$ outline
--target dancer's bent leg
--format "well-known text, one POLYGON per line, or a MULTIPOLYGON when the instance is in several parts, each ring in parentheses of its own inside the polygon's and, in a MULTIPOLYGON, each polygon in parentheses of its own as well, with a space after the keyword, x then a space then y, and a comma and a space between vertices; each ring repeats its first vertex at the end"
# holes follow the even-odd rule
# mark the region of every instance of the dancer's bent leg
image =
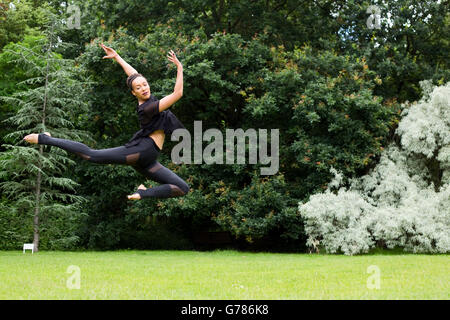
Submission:
POLYGON ((140 198, 146 198, 150 197, 159 198, 169 198, 183 196, 189 192, 189 186, 186 182, 173 172, 156 161, 144 169, 135 165, 134 167, 137 171, 150 179, 155 181, 162 184, 161 185, 143 190, 144 189, 138 189, 136 193, 140 195, 140 198))

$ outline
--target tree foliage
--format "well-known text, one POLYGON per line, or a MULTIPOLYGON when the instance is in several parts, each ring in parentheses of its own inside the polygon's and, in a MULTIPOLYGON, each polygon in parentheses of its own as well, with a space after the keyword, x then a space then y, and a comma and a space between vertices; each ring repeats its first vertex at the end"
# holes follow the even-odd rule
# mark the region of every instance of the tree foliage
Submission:
MULTIPOLYGON (((117 63, 102 59, 103 51, 98 45, 101 41, 112 47, 129 63, 149 80, 152 93, 160 98, 172 92, 176 71, 168 66, 165 56, 169 49, 174 49, 184 66, 184 96, 171 109, 193 135, 194 121, 202 121, 203 130, 216 127, 225 135, 226 129, 280 129, 279 172, 272 176, 259 176, 260 164, 207 165, 203 164, 173 165, 169 153, 174 144, 167 136, 159 162, 186 179, 193 191, 181 199, 148 200, 137 203, 128 203, 125 197, 141 183, 153 185, 126 166, 97 165, 74 158, 76 165, 68 175, 80 184, 76 191, 89 201, 81 209, 88 214, 77 226, 81 246, 96 248, 162 247, 174 229, 177 237, 170 248, 186 248, 196 231, 228 230, 235 238, 254 243, 262 239, 285 245, 289 242, 300 248, 306 241, 303 216, 298 212, 297 204, 326 189, 334 175, 329 171, 334 168, 350 179, 367 174, 381 159, 399 124, 404 101, 417 101, 423 94, 419 82, 430 78, 435 86, 449 82, 448 2, 404 0, 394 1, 329 0, 243 1, 203 0, 149 1, 75 1, 67 2, 34 0, 23 5, 37 9, 48 4, 63 20, 69 17, 68 4, 79 5, 81 28, 60 30, 58 35, 62 42, 76 43, 72 48, 54 48, 65 59, 76 59, 82 69, 96 82, 89 94, 90 105, 77 119, 77 124, 92 135, 93 140, 76 139, 98 149, 120 146, 138 129, 134 98, 125 85, 126 75, 117 63), (372 3, 380 7, 381 29, 370 29, 366 22, 370 15, 365 11, 372 3), (153 235, 160 225, 160 240, 153 235)), ((8 70, 8 77, 0 77, 0 91, 11 96, 26 77, 16 65, 11 69, 7 55, 0 54, 0 70, 8 70)), ((436 157, 427 164, 439 173, 436 157)), ((432 174, 436 186, 439 179, 432 174)))

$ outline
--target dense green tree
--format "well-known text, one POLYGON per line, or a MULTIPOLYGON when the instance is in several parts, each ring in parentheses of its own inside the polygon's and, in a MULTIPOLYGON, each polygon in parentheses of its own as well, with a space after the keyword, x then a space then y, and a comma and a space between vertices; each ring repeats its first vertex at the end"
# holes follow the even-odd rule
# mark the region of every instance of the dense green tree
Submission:
POLYGON ((46 11, 50 8, 44 3, 39 6, 33 6, 32 2, 28 0, 2 0, 0 4, 0 53, 5 45, 11 42, 15 42, 22 41, 25 35, 29 35, 36 34, 37 31, 44 26, 47 20, 46 11))
MULTIPOLYGON (((437 85, 449 80, 448 68, 449 54, 447 36, 450 26, 449 1, 435 1, 401 0, 397 1, 337 0, 325 0, 305 1, 301 0, 271 1, 262 0, 252 1, 199 0, 153 1, 146 3, 138 1, 120 0, 118 1, 74 1, 80 8, 82 15, 82 28, 78 31, 72 30, 67 35, 80 45, 96 37, 107 37, 121 27, 126 27, 126 33, 134 37, 142 37, 155 31, 161 24, 179 34, 193 36, 198 30, 202 30, 209 40, 217 32, 238 34, 245 40, 249 40, 259 34, 267 45, 282 46, 289 51, 306 44, 315 49, 332 49, 341 54, 355 54, 359 56, 365 56, 371 69, 376 70, 385 81, 378 85, 375 93, 387 98, 396 98, 401 101, 417 99, 420 95, 419 81, 432 78, 437 85), (380 9, 380 28, 369 28, 367 24, 370 16, 366 9, 375 4, 380 9)), ((64 13, 63 6, 54 1, 54 7, 64 13)))
MULTIPOLYGON (((33 147, 23 145, 22 137, 29 133, 49 131, 59 137, 77 139, 89 137, 84 131, 77 130, 76 126, 77 118, 86 106, 85 97, 87 82, 81 77, 82 71, 72 60, 64 59, 52 50, 58 42, 54 30, 57 26, 54 19, 45 31, 45 36, 25 41, 31 46, 24 46, 19 43, 11 46, 6 50, 13 62, 23 70, 28 78, 20 84, 27 88, 10 96, 2 96, 4 103, 17 105, 18 112, 5 120, 14 129, 4 137, 10 144, 2 145, 8 150, 1 153, 0 159, 2 195, 8 198, 7 202, 3 203, 0 211, 4 219, 32 226, 35 251, 39 249, 40 243, 45 248, 62 248, 73 247, 79 239, 75 232, 81 214, 80 205, 84 198, 74 193, 76 182, 64 176, 64 172, 73 163, 63 150, 51 149, 44 150, 43 144, 33 147)), ((24 239, 23 235, 14 237, 15 240, 24 239)), ((17 246, 17 243, 8 243, 9 246, 17 246)), ((57 46, 64 46, 62 42, 57 46)))
POLYGON ((426 79, 433 79, 434 83, 442 85, 450 79, 449 66, 450 59, 447 40, 450 29, 450 3, 446 1, 425 1, 411 0, 389 1, 360 1, 353 0, 347 1, 327 1, 327 12, 336 18, 332 25, 335 32, 340 33, 338 50, 342 53, 353 53, 366 57, 369 67, 380 75, 384 81, 376 87, 376 93, 386 98, 395 98, 401 101, 407 100, 412 101, 417 100, 421 95, 419 82, 426 79), (368 26, 370 15, 366 9, 371 5, 376 5, 379 10, 380 24, 379 28, 372 28, 368 26))
MULTIPOLYGON (((169 49, 174 49, 185 67, 185 89, 183 98, 171 109, 193 134, 194 121, 202 121, 203 129, 217 128, 225 135, 226 128, 275 128, 280 130, 280 166, 277 175, 265 177, 259 174, 261 165, 172 164, 170 151, 174 144, 168 136, 159 161, 190 182, 193 191, 181 199, 148 200, 136 203, 126 202, 126 195, 143 181, 131 168, 124 166, 98 166, 75 159, 77 164, 70 177, 80 183, 78 190, 88 201, 82 211, 88 213, 78 234, 84 246, 107 248, 128 247, 161 248, 173 229, 178 237, 169 247, 190 247, 186 239, 199 230, 227 230, 240 239, 254 243, 264 239, 280 244, 305 242, 302 219, 296 209, 298 202, 325 188, 331 178, 330 169, 335 168, 350 177, 362 175, 375 165, 399 121, 401 108, 397 101, 416 100, 422 93, 417 83, 424 79, 432 79, 436 85, 449 79, 448 53, 449 1, 420 1, 410 0, 386 1, 348 0, 226 1, 222 0, 164 1, 48 1, 32 0, 31 5, 36 8, 48 3, 62 20, 69 18, 68 5, 75 4, 80 8, 80 29, 67 29, 58 33, 61 41, 76 43, 75 47, 54 49, 66 58, 79 57, 79 61, 97 83, 89 95, 91 106, 79 120, 80 125, 94 136, 91 146, 95 148, 115 147, 127 141, 138 127, 134 98, 125 85, 126 76, 118 65, 102 59, 103 53, 98 43, 106 42, 149 80, 153 92, 158 98, 168 94, 173 87, 176 71, 167 67, 165 56, 169 49), (367 8, 376 4, 380 9, 380 28, 369 28, 367 8)), ((17 86, 4 86, 4 91, 8 96, 17 86)), ((20 80, 22 75, 15 69, 11 78, 20 80)), ((6 60, 7 56, 0 56, 0 69, 6 60)))
MULTIPOLYGON (((41 35, 40 30, 47 20, 46 10, 49 10, 48 6, 36 6, 29 0, 17 1, 2 0, 0 3, 0 96, 12 95, 13 93, 25 89, 19 83, 27 78, 22 69, 16 65, 12 63, 8 53, 4 49, 16 42, 22 42, 23 46, 29 47, 34 40, 41 35)), ((7 134, 9 129, 3 121, 13 113, 17 111, 16 106, 7 104, 0 102, 0 145, 4 143, 3 138, 5 134, 7 134)))
MULTIPOLYGON (((329 50, 318 51, 307 47, 290 52, 281 47, 268 47, 262 39, 245 40, 238 35, 217 33, 210 40, 200 31, 193 38, 179 36, 176 32, 161 26, 141 40, 117 31, 117 39, 112 40, 111 46, 117 49, 121 56, 149 79, 152 92, 159 97, 169 94, 173 86, 174 70, 166 67, 165 54, 171 47, 179 51, 179 57, 185 66, 185 95, 172 109, 193 135, 195 121, 202 121, 203 129, 218 128, 225 134, 225 129, 274 128, 280 129, 280 163, 279 174, 268 177, 258 177, 261 164, 207 165, 172 165, 169 150, 175 143, 167 141, 160 161, 189 181, 194 191, 182 199, 149 200, 139 205, 141 228, 148 214, 190 220, 191 231, 222 228, 230 231, 237 237, 254 241, 270 235, 287 239, 300 239, 302 235, 301 221, 295 210, 296 202, 321 189, 331 179, 330 168, 335 167, 350 175, 360 174, 377 159, 393 125, 398 121, 398 106, 373 95, 373 89, 380 79, 368 66, 366 60, 353 56, 340 56, 329 50)), ((101 61, 101 49, 96 40, 86 50, 81 61, 92 73, 99 85, 92 95, 95 107, 87 114, 90 131, 99 133, 97 141, 99 147, 113 147, 124 143, 136 129, 137 118, 133 107, 133 99, 125 87, 125 76, 119 65, 101 61)), ((115 237, 108 237, 109 241, 120 243, 121 228, 126 218, 122 212, 136 213, 135 209, 124 201, 127 190, 119 187, 132 188, 140 179, 129 168, 107 169, 82 164, 79 169, 90 173, 83 187, 86 193, 98 195, 89 206, 92 220, 89 236, 110 228, 115 237), (113 187, 104 179, 107 175, 120 183, 113 187), (99 194, 99 190, 109 189, 107 194, 99 194)))

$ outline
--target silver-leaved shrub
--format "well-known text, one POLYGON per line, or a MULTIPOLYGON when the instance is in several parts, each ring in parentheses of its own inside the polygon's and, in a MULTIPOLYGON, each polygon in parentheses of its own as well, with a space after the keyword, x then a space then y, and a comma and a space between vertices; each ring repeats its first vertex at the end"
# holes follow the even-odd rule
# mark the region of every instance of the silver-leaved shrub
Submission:
POLYGON ((307 244, 321 247, 330 253, 342 253, 349 255, 364 253, 378 245, 389 248, 400 247, 407 251, 417 253, 450 253, 450 83, 430 90, 430 82, 424 82, 421 87, 426 91, 422 100, 404 109, 401 121, 396 131, 400 141, 400 145, 393 143, 384 150, 378 164, 369 174, 362 177, 347 180, 349 187, 342 187, 345 177, 334 169, 330 171, 336 176, 329 184, 325 193, 312 195, 307 203, 299 203, 299 211, 305 222, 305 231, 308 237, 307 244))

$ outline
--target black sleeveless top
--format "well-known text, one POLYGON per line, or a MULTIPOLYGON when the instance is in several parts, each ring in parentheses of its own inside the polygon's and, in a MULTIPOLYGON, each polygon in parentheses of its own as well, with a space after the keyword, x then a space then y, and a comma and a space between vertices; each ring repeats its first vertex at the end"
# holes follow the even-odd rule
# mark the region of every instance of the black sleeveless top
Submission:
POLYGON ((183 125, 169 109, 159 113, 159 101, 153 94, 147 101, 136 107, 136 109, 141 129, 135 133, 133 137, 125 144, 126 148, 139 144, 142 139, 151 133, 156 130, 164 130, 165 135, 170 135, 176 129, 181 128, 185 128, 183 125))

